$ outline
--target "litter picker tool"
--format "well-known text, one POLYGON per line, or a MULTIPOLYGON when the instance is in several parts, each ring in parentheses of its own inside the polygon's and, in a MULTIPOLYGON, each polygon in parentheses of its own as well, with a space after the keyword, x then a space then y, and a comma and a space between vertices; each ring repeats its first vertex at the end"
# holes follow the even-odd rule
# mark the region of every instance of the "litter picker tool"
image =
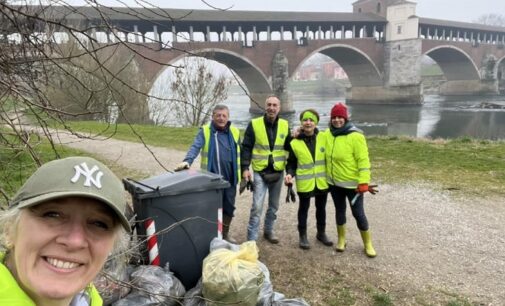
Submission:
MULTIPOLYGON (((369 192, 374 195, 380 190, 376 189, 378 188, 378 185, 369 185, 368 188, 368 192, 369 192)), ((363 195, 363 193, 357 192, 356 194, 351 201, 351 206, 353 206, 358 199, 359 197, 363 195)))

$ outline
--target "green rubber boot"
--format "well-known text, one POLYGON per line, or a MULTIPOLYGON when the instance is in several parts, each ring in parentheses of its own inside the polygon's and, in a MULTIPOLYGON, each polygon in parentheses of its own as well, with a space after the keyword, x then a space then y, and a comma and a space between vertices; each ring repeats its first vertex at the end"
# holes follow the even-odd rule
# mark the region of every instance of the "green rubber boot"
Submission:
POLYGON ((361 231, 361 235, 364 245, 364 249, 367 256, 371 258, 376 257, 376 252, 373 247, 371 240, 371 235, 369 230, 365 231, 361 231))
POLYGON ((346 237, 345 239, 346 233, 346 229, 345 224, 343 225, 337 225, 338 239, 337 245, 336 247, 336 251, 341 252, 342 252, 345 250, 346 246, 346 237))

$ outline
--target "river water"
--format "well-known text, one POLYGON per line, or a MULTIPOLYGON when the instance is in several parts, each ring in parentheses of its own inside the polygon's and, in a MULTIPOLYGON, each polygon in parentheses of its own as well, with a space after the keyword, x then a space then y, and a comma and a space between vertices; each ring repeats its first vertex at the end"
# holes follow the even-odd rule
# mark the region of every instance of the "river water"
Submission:
MULTIPOLYGON (((491 97, 484 96, 472 97, 444 97, 435 95, 426 97, 422 105, 348 105, 352 121, 368 135, 389 135, 434 138, 450 138, 467 137, 496 140, 505 138, 505 96, 491 97), (491 109, 483 107, 491 104, 500 106, 504 109, 491 109)), ((308 108, 315 108, 320 114, 321 119, 318 125, 320 129, 325 129, 330 119, 329 115, 331 108, 336 102, 345 101, 345 97, 336 97, 299 95, 301 96, 293 96, 293 103, 296 113, 282 116, 288 120, 292 126, 299 126, 299 112, 308 108)), ((258 115, 249 113, 249 98, 244 95, 230 95, 225 103, 230 109, 231 121, 240 128, 245 128, 250 120, 258 115)))

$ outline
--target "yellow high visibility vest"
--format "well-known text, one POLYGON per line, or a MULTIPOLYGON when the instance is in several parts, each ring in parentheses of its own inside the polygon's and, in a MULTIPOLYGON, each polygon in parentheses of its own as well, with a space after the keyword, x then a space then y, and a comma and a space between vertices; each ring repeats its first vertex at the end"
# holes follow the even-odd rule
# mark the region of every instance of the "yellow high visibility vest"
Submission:
POLYGON ((264 170, 268 165, 268 159, 271 154, 274 162, 273 166, 276 171, 281 171, 285 169, 287 158, 287 151, 284 150, 284 144, 289 132, 288 122, 283 119, 278 119, 278 127, 273 150, 270 150, 270 147, 263 116, 252 120, 252 125, 255 137, 255 143, 252 152, 252 160, 251 160, 253 171, 258 172, 264 170))
POLYGON ((329 188, 326 179, 325 148, 325 142, 326 136, 320 133, 316 136, 315 161, 309 149, 303 140, 299 139, 293 139, 290 144, 293 151, 297 159, 296 180, 296 187, 298 192, 309 192, 314 190, 316 186, 320 190, 325 190, 329 188))
MULTIPOLYGON (((208 167, 208 154, 209 146, 210 142, 211 132, 210 124, 209 124, 202 127, 204 135, 205 143, 202 149, 201 154, 201 169, 205 170, 209 170, 208 167)), ((236 145, 237 158, 236 162, 237 176, 237 182, 240 182, 241 178, 240 157, 240 148, 239 143, 240 133, 239 129, 231 125, 229 128, 231 132, 236 145)), ((218 145, 216 142, 216 146, 218 145)))
MULTIPOLYGON (((5 252, 0 252, 0 305, 30 306, 35 306, 35 304, 27 294, 23 290, 16 281, 11 273, 4 264, 5 252)), ((89 284, 87 288, 85 289, 89 296, 91 304, 91 306, 103 306, 103 301, 93 284, 89 284)))

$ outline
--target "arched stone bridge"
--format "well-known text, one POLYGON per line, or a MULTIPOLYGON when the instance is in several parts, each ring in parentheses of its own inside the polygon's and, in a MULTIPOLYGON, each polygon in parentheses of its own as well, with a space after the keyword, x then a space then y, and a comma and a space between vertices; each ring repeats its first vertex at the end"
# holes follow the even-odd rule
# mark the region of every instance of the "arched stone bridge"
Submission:
POLYGON ((286 84, 288 80, 302 63, 316 53, 321 53, 335 60, 347 73, 351 85, 346 94, 347 103, 422 103, 423 95, 421 80, 421 59, 425 54, 436 61, 441 68, 447 81, 441 86, 441 93, 447 95, 498 94, 505 75, 505 28, 418 17, 415 13, 416 3, 409 1, 387 0, 359 0, 353 3, 353 13, 316 12, 265 12, 184 10, 166 9, 105 8, 79 7, 69 12, 62 8, 51 11, 55 19, 80 24, 90 30, 90 35, 103 42, 122 40, 128 43, 128 47, 137 51, 137 60, 152 84, 158 75, 170 64, 185 56, 198 55, 213 59, 229 67, 240 77, 247 88, 251 98, 251 111, 256 111, 268 94, 275 93, 281 98, 283 112, 293 111, 286 84))
MULTIPOLYGON (((275 91, 272 87, 272 79, 274 75, 273 62, 280 56, 287 58, 287 70, 289 78, 303 62, 314 54, 319 52, 330 57, 339 63, 346 72, 352 85, 356 87, 382 86, 383 50, 373 37, 365 39, 327 40, 312 40, 302 48, 298 46, 296 41, 258 41, 252 48, 244 48, 240 42, 212 42, 190 43, 175 43, 172 49, 155 50, 146 45, 142 46, 136 45, 138 52, 146 57, 138 59, 144 71, 151 80, 155 80, 166 66, 162 66, 150 60, 154 58, 159 62, 170 64, 188 55, 188 53, 206 57, 217 61, 229 67, 243 82, 247 88, 251 97, 256 103, 251 103, 251 111, 257 110, 257 105, 262 106, 265 97, 275 91)), ((286 104, 290 101, 283 98, 283 110, 291 110, 293 106, 286 104)))
MULTIPOLYGON (((398 86, 387 86, 384 44, 378 42, 373 38, 357 38, 355 39, 309 40, 303 48, 294 41, 257 41, 253 47, 244 48, 241 42, 212 42, 174 43, 171 49, 154 49, 155 46, 147 44, 135 47, 144 57, 164 63, 170 64, 190 54, 202 56, 224 64, 236 73, 248 89, 251 99, 251 111, 258 111, 258 105, 262 106, 265 97, 276 90, 272 87, 272 79, 275 73, 273 63, 278 55, 286 58, 288 77, 291 77, 302 63, 316 53, 321 53, 335 60, 347 73, 351 86, 347 94, 347 103, 422 103, 422 88, 420 88, 420 75, 411 83, 402 83, 402 80, 397 80, 398 86)), ((441 68, 447 81, 441 86, 440 93, 444 95, 463 95, 494 94, 498 93, 498 80, 502 78, 505 64, 505 50, 502 45, 484 44, 476 47, 470 42, 458 42, 452 41, 420 39, 421 54, 431 57, 441 68)), ((141 58, 137 59, 150 79, 154 81, 166 66, 141 58)), ((283 99, 283 110, 288 111, 293 110, 289 97, 283 99)), ((420 59, 418 59, 413 67, 405 67, 419 74, 420 59)))

